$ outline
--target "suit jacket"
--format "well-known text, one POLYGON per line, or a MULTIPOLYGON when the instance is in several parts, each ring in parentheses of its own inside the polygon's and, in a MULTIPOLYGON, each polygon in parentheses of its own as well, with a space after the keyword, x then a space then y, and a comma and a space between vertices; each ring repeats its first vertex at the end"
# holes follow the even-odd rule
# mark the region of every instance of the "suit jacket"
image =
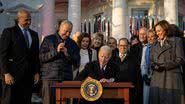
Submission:
POLYGON ((33 76, 34 74, 39 72, 39 56, 38 58, 39 52, 39 43, 38 34, 29 28, 28 30, 30 33, 32 39, 32 43, 30 48, 29 49, 26 45, 26 41, 25 40, 22 32, 18 25, 12 27, 4 29, 1 37, 0 38, 0 62, 1 76, 2 76, 6 73, 10 73, 14 78, 15 82, 20 80, 20 79, 25 77, 31 79, 33 79, 33 76))
POLYGON ((138 65, 142 64, 141 63, 141 60, 142 56, 143 46, 141 42, 140 43, 133 45, 130 50, 130 54, 136 57, 138 65))
POLYGON ((130 56, 131 54, 134 58, 135 56, 134 63, 136 60, 136 64, 133 66, 138 66, 134 68, 139 68, 135 70, 137 70, 137 72, 136 76, 138 76, 135 78, 138 78, 137 81, 134 81, 135 86, 135 90, 137 90, 133 92, 137 95, 134 95, 134 97, 135 101, 132 103, 141 104, 142 104, 142 101, 143 97, 142 99, 143 95, 142 97, 143 92, 142 94, 143 86, 143 81, 141 77, 141 71, 140 67, 142 55, 143 47, 142 43, 141 42, 131 47, 130 52, 130 56))
POLYGON ((118 61, 117 61, 120 67, 120 71, 118 77, 118 81, 121 82, 132 82, 135 87, 134 86, 134 90, 133 88, 130 93, 131 99, 132 104, 142 104, 140 99, 143 99, 141 98, 142 92, 142 80, 139 68, 139 65, 137 63, 136 57, 131 55, 129 52, 128 52, 122 63, 120 58, 119 55, 117 55, 118 61))
POLYGON ((87 78, 88 76, 97 80, 99 80, 103 78, 109 79, 110 78, 115 78, 115 80, 117 80, 119 71, 119 66, 117 64, 110 62, 108 62, 108 63, 105 70, 104 75, 100 68, 99 62, 97 61, 92 61, 94 62, 87 63, 83 71, 81 72, 80 73, 75 79, 77 80, 81 80, 81 81, 87 78))
POLYGON ((140 70, 139 72, 138 68, 139 70, 139 65, 137 63, 136 58, 128 53, 127 54, 123 61, 121 63, 121 59, 118 57, 119 58, 119 62, 118 62, 120 67, 120 71, 118 80, 121 82, 132 82, 135 86, 137 82, 138 85, 137 81, 141 80, 140 70))

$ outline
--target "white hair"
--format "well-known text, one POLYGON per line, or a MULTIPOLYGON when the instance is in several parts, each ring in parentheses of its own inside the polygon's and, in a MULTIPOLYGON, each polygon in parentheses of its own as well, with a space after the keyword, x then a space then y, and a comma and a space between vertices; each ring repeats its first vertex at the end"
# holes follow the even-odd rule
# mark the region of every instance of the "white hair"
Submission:
POLYGON ((103 51, 102 50, 109 52, 110 58, 112 55, 112 49, 107 45, 105 45, 101 47, 99 51, 103 51))
POLYGON ((65 20, 61 22, 60 26, 62 26, 66 24, 70 25, 72 28, 73 26, 72 22, 68 20, 65 20))
POLYGON ((30 14, 28 10, 24 9, 20 9, 17 13, 17 18, 18 18, 23 14, 28 14, 29 17, 30 15, 30 14))

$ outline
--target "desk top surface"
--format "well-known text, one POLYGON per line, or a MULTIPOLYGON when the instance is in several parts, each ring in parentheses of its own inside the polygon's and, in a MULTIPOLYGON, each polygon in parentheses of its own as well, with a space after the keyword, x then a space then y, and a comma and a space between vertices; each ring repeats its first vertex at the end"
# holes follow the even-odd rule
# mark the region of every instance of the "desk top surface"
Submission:
MULTIPOLYGON (((118 82, 120 83, 114 82, 107 82, 109 83, 105 82, 107 83, 101 83, 104 88, 113 88, 111 87, 116 88, 133 88, 134 87, 132 83, 130 82, 118 82)), ((64 82, 56 83, 51 87, 54 87, 59 88, 57 87, 64 88, 78 88, 82 86, 80 85, 84 82, 78 81, 62 81, 64 82)))

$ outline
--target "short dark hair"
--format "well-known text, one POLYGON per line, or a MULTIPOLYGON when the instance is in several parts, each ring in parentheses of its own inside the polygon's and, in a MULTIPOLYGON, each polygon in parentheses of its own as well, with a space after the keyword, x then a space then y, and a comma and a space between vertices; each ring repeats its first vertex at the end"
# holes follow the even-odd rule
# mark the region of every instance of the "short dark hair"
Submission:
POLYGON ((121 38, 119 39, 119 43, 118 43, 119 45, 121 40, 122 40, 128 43, 126 44, 129 44, 129 42, 127 38, 121 38))
POLYGON ((89 42, 88 47, 89 49, 91 45, 91 37, 88 33, 82 32, 78 38, 77 43, 80 48, 81 48, 81 42, 83 39, 84 38, 89 38, 89 42))

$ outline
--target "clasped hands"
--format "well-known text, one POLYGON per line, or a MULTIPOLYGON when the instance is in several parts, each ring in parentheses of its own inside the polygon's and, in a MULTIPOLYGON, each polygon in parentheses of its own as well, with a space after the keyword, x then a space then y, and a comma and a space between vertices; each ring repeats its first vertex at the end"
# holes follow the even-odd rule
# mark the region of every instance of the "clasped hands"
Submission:
POLYGON ((65 44, 63 42, 59 44, 58 43, 57 50, 58 53, 63 52, 65 56, 68 56, 67 49, 65 46, 65 44))
POLYGON ((151 64, 151 67, 152 69, 160 72, 165 70, 165 68, 164 63, 157 63, 155 62, 151 64))

